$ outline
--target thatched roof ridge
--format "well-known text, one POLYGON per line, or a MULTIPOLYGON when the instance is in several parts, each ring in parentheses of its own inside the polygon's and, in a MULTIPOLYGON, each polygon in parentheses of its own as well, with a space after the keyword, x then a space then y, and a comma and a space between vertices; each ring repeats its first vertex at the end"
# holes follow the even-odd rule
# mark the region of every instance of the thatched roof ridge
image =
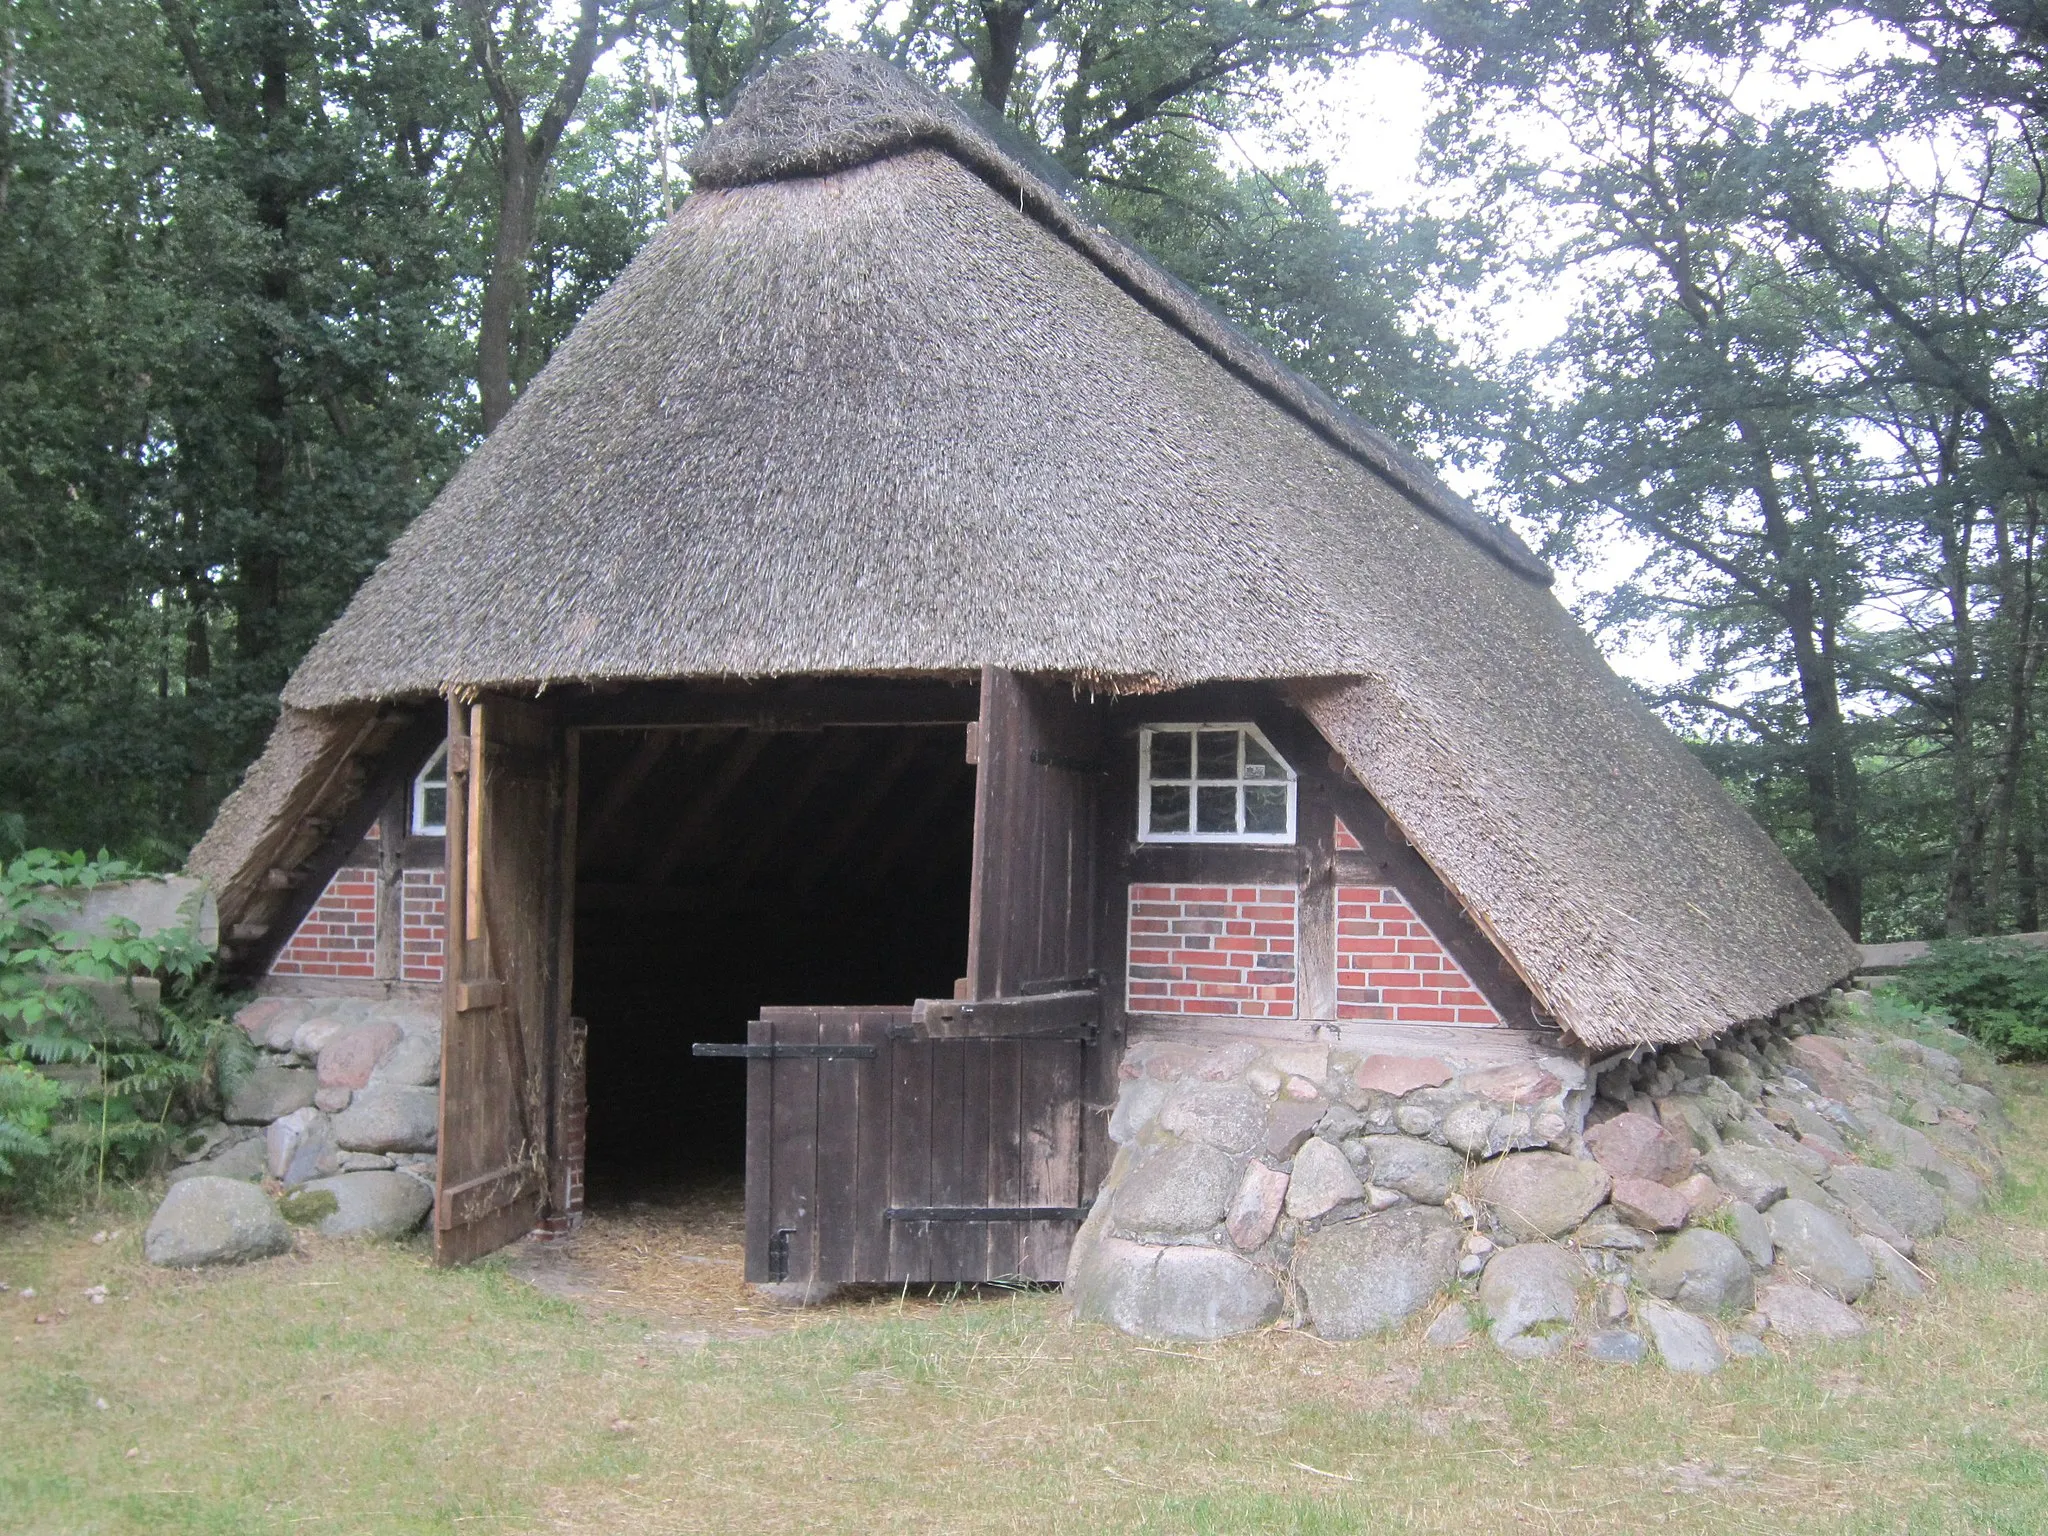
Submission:
POLYGON ((782 178, 829 175, 921 146, 940 149, 966 164, 1098 265, 1109 276, 1243 379, 1356 456, 1421 506, 1528 578, 1549 586, 1554 576, 1511 528, 1489 519, 1442 482, 1427 465, 1285 365, 1158 264, 1093 219, 1026 151, 1009 149, 958 105, 869 53, 832 47, 781 62, 751 82, 728 118, 708 133, 687 164, 698 188, 729 188, 782 178))

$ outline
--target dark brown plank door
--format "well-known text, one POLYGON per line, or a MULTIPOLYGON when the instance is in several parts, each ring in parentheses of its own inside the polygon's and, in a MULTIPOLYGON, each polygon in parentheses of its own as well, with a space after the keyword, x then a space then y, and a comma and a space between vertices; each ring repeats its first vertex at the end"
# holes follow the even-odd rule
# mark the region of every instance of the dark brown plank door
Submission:
POLYGON ((448 978, 445 995, 435 1238, 436 1261, 448 1265, 476 1258, 533 1229, 543 1213, 547 1186, 548 1045, 567 906, 558 890, 562 869, 562 735, 552 709, 532 701, 487 695, 472 706, 450 706, 451 772, 448 850, 448 978))
POLYGON ((1095 847, 1102 771, 1103 716, 1093 702, 1077 698, 1066 680, 1031 678, 1003 669, 985 668, 982 674, 978 772, 967 979, 974 999, 1014 996, 1039 984, 1081 976, 1095 967, 1095 847))

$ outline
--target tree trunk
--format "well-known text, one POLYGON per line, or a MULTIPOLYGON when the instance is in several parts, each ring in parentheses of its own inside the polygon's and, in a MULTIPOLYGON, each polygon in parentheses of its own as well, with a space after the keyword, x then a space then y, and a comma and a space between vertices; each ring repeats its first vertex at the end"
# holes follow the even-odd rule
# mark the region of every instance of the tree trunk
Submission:
POLYGON ((1969 936, 1977 931, 1978 891, 1985 823, 1977 782, 1976 741, 1977 656, 1971 598, 1972 518, 1966 517, 1959 529, 1943 538, 1948 603, 1955 637, 1952 671, 1951 761, 1950 773, 1953 834, 1945 892, 1943 930, 1950 937, 1969 936))
POLYGON ((1002 0, 1002 3, 984 3, 979 8, 984 25, 985 55, 976 62, 982 100, 999 114, 1006 109, 1021 60, 1024 32, 1030 9, 1029 0, 1002 0))
POLYGON ((485 432, 493 430, 513 404, 513 335, 527 297, 527 271, 533 241, 539 189, 539 172, 531 157, 523 126, 515 119, 500 136, 501 173, 497 223, 490 270, 480 314, 477 374, 485 432))

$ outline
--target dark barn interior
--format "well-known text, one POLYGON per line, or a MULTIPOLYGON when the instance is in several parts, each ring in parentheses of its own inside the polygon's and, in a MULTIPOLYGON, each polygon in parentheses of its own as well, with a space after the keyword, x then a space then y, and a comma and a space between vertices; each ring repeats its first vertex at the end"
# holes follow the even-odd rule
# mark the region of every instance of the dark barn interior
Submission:
POLYGON ((735 1188, 743 1157, 746 1067, 739 1060, 692 1058, 693 1041, 740 1041, 763 1005, 908 1005, 915 997, 947 997, 965 969, 975 780, 960 724, 774 730, 710 727, 586 731, 581 735, 573 1011, 588 1022, 587 1186, 593 1203, 670 1195, 715 1181, 735 1188))

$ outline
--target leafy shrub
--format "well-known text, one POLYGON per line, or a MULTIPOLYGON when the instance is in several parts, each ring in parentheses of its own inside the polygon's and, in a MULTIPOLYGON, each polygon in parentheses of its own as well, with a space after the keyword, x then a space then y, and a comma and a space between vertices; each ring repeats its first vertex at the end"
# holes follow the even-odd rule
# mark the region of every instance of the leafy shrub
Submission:
POLYGON ((2048 949, 1999 940, 1935 942, 1926 958, 1916 962, 1897 975, 1894 984, 1911 1001, 1952 1016, 1960 1030, 1981 1042, 2002 1059, 2048 1059, 2048 949))
POLYGON ((0 866, 0 1198, 61 1197, 149 1167, 171 1136, 173 1116, 210 1106, 253 1057, 206 974, 212 950, 196 936, 196 921, 149 936, 122 919, 90 933, 77 929, 84 894, 103 884, 134 878, 141 872, 121 860, 36 849, 0 866), (109 1019, 85 983, 121 983, 152 976, 162 984, 162 1002, 152 1010, 159 1037, 155 1044, 109 1019))

